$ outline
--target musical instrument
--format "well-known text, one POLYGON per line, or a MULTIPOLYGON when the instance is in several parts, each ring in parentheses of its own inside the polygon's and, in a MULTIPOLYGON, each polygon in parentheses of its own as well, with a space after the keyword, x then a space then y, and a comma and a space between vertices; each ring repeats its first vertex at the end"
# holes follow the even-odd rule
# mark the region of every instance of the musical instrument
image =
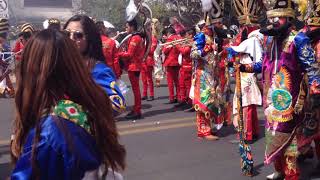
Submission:
POLYGON ((165 43, 160 44, 160 47, 169 46, 184 45, 188 45, 192 46, 193 42, 192 39, 188 38, 183 38, 185 39, 181 39, 165 43))

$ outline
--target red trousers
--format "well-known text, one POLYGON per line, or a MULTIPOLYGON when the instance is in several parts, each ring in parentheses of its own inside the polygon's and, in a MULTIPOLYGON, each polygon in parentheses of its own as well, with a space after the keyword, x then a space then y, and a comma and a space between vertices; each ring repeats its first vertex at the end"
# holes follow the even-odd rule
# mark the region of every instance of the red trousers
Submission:
POLYGON ((153 66, 143 66, 142 69, 141 73, 142 77, 143 89, 143 97, 149 96, 148 95, 148 87, 150 91, 150 96, 154 96, 154 87, 152 75, 153 71, 153 66))
POLYGON ((259 134, 259 124, 257 110, 257 106, 255 105, 248 105, 250 106, 243 107, 244 126, 245 136, 246 136, 245 139, 249 141, 252 140, 254 135, 258 136, 259 134))
POLYGON ((139 80, 140 72, 138 71, 128 71, 128 74, 131 85, 133 91, 134 97, 134 106, 133 111, 138 114, 142 113, 141 112, 141 96, 139 84, 139 80))
POLYGON ((299 180, 300 173, 297 162, 297 157, 287 155, 283 154, 281 154, 274 162, 275 170, 278 172, 280 172, 285 175, 285 179, 288 180, 299 180))
POLYGON ((211 135, 211 124, 210 119, 205 118, 205 114, 201 112, 197 112, 196 114, 197 128, 197 133, 198 137, 203 137, 211 135))
POLYGON ((178 66, 168 66, 166 67, 167 71, 167 79, 169 94, 169 100, 172 101, 176 99, 179 99, 180 94, 179 79, 179 71, 180 67, 178 66), (174 85, 176 89, 176 97, 174 94, 174 85))
POLYGON ((182 67, 181 69, 180 67, 180 76, 179 80, 180 94, 180 101, 184 101, 188 103, 188 104, 192 104, 192 100, 189 97, 190 90, 191 88, 192 70, 193 69, 187 69, 182 67))

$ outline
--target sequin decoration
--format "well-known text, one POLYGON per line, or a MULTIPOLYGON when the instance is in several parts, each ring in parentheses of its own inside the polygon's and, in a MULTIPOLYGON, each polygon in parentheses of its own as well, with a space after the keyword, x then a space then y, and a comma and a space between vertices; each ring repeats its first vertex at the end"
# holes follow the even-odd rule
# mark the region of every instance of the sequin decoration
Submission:
POLYGON ((292 103, 292 98, 291 94, 287 90, 281 89, 277 89, 273 91, 271 97, 272 95, 272 102, 275 109, 279 111, 283 111, 287 110, 291 107, 292 103))

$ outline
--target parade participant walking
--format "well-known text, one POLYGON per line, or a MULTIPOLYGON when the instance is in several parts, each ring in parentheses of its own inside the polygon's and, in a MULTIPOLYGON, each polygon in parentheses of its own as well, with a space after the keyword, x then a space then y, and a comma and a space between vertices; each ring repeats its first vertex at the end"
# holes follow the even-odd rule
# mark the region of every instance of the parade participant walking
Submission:
POLYGON ((116 78, 111 68, 106 65, 102 50, 102 44, 99 32, 94 22, 88 16, 82 15, 75 15, 69 19, 66 23, 64 27, 65 33, 75 42, 87 65, 90 70, 91 68, 91 74, 96 83, 100 85, 106 92, 108 94, 112 104, 111 104, 114 111, 114 116, 124 111, 126 107, 125 100, 119 88, 116 83, 116 78))
POLYGON ((169 104, 177 103, 179 99, 180 94, 179 79, 179 72, 180 66, 178 62, 179 51, 177 47, 173 45, 170 45, 170 41, 171 42, 181 39, 180 35, 176 35, 175 29, 172 27, 168 27, 166 30, 167 35, 166 33, 167 41, 165 42, 169 45, 165 45, 162 50, 165 56, 164 64, 163 65, 166 69, 166 73, 168 86, 169 94, 169 104), (176 90, 176 96, 174 92, 174 90, 175 88, 176 90))
MULTIPOLYGON (((158 40, 154 33, 153 32, 152 37, 152 42, 150 50, 147 58, 145 62, 142 63, 141 78, 142 78, 143 86, 143 93, 142 100, 154 101, 154 92, 153 73, 155 63, 154 58, 154 53, 156 49, 158 44, 158 40), (148 88, 150 92, 150 96, 148 100, 148 97, 148 88)), ((154 30, 152 31, 154 32, 154 30)))
POLYGON ((118 57, 118 52, 115 41, 107 36, 106 29, 103 22, 101 21, 97 21, 96 24, 101 36, 103 54, 105 58, 105 63, 110 67, 111 67, 117 79, 119 79, 121 75, 121 70, 118 57))
MULTIPOLYGON (((298 137, 299 153, 300 151, 299 159, 303 160, 308 157, 313 158, 314 154, 314 151, 311 145, 313 141, 315 145, 315 152, 317 156, 318 161, 315 170, 311 175, 319 175, 320 171, 320 119, 309 118, 300 129, 300 133, 298 137)), ((306 26, 303 32, 310 38, 312 46, 315 52, 316 61, 320 64, 320 39, 319 35, 320 31, 320 0, 309 0, 305 3, 309 5, 304 8, 306 9, 298 9, 303 12, 301 12, 303 20, 306 20, 306 26), (312 8, 308 7, 312 5, 312 8), (303 10, 305 13, 304 15, 303 10)), ((302 108, 309 113, 310 109, 310 102, 305 102, 306 96, 306 91, 304 92, 301 91, 299 99, 301 105, 302 105, 300 109, 295 109, 301 114, 302 108)), ((307 87, 307 83, 305 83, 304 86, 307 87)))
POLYGON ((222 20, 222 8, 221 4, 215 1, 213 8, 207 11, 211 11, 210 13, 206 13, 206 25, 202 28, 202 32, 198 33, 194 38, 195 41, 191 52, 191 56, 194 62, 195 70, 195 74, 191 84, 194 86, 194 96, 193 100, 195 105, 197 123, 198 137, 210 140, 217 140, 218 136, 212 135, 212 128, 216 130, 221 129, 223 122, 223 116, 225 99, 224 94, 224 90, 225 82, 220 75, 224 73, 225 66, 222 70, 219 64, 221 63, 221 59, 218 55, 222 48, 223 37, 220 35, 222 31, 219 26, 222 20), (211 26, 216 24, 214 33, 211 26), (219 11, 212 10, 214 9, 219 11))
MULTIPOLYGON (((247 3, 241 0, 236 0, 233 4, 237 11, 238 19, 241 25, 241 31, 236 38, 242 43, 235 44, 228 49, 232 52, 230 53, 238 54, 236 58, 240 58, 240 63, 245 64, 251 64, 254 62, 258 63, 262 61, 263 45, 263 40, 264 36, 259 32, 259 25, 257 21, 263 7, 262 1, 257 0, 253 2, 255 8, 248 8, 250 2, 247 3), (249 9, 249 12, 244 10, 244 9, 249 9)), ((257 139, 259 135, 259 123, 258 119, 257 106, 262 105, 262 99, 260 90, 257 84, 257 79, 255 73, 241 73, 241 80, 242 108, 244 116, 244 139, 249 142, 257 139)), ((237 93, 235 90, 235 94, 233 102, 234 126, 238 127, 239 116, 237 108, 237 93)))
POLYGON ((109 99, 105 92, 97 85, 91 77, 85 63, 73 42, 62 32, 48 29, 37 33, 26 46, 23 54, 21 64, 17 70, 17 92, 15 100, 16 110, 16 118, 14 124, 14 138, 11 149, 14 159, 15 167, 11 175, 11 179, 40 179, 53 180, 62 179, 67 180, 96 179, 105 179, 104 174, 109 171, 108 176, 115 180, 113 171, 125 169, 125 150, 118 140, 118 135, 113 117, 109 99))
POLYGON ((297 163, 298 147, 296 133, 297 129, 303 121, 304 113, 295 113, 295 109, 300 105, 298 99, 301 84, 304 74, 308 76, 309 98, 310 96, 312 117, 318 119, 320 118, 320 71, 319 73, 320 64, 316 61, 313 50, 310 43, 310 39, 302 32, 298 32, 292 29, 292 19, 296 17, 294 6, 294 2, 290 0, 282 1, 269 0, 264 2, 267 9, 267 15, 270 23, 266 28, 262 28, 260 32, 268 36, 265 45, 266 49, 264 58, 262 63, 256 63, 249 65, 241 65, 239 70, 249 72, 262 72, 263 82, 263 100, 264 112, 266 116, 266 142, 265 163, 269 164, 273 162, 275 167, 276 172, 268 176, 267 179, 275 179, 284 178, 290 180, 298 180, 300 176, 299 167, 297 163))
POLYGON ((192 106, 192 101, 189 97, 191 85, 192 73, 193 68, 192 65, 192 60, 190 56, 193 42, 193 38, 195 34, 195 30, 193 28, 186 30, 186 34, 184 38, 186 38, 190 41, 187 41, 183 44, 177 46, 180 53, 181 53, 182 57, 182 62, 180 70, 179 87, 180 85, 180 103, 175 106, 176 107, 181 107, 184 109, 190 109, 192 106))
POLYGON ((139 84, 140 71, 141 71, 143 57, 145 48, 144 41, 139 32, 137 32, 138 28, 138 24, 136 20, 134 18, 133 20, 126 23, 126 30, 128 34, 132 34, 131 38, 128 41, 128 46, 127 51, 123 52, 119 52, 119 60, 124 62, 126 69, 128 72, 129 78, 133 92, 134 96, 134 107, 132 111, 126 115, 127 120, 128 119, 140 119, 141 117, 141 96, 139 84))

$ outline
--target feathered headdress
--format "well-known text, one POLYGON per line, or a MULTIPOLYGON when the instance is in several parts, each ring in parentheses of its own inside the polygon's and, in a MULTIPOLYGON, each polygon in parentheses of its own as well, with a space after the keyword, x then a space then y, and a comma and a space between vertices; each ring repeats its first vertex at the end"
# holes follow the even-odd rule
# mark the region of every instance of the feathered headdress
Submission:
POLYGON ((320 26, 320 0, 295 0, 295 3, 298 5, 298 9, 300 13, 300 19, 303 20, 307 21, 307 24, 313 26, 320 26))
POLYGON ((233 0, 232 3, 236 11, 240 24, 254 24, 258 23, 258 16, 260 15, 262 8, 263 10, 263 5, 261 0, 233 0))

